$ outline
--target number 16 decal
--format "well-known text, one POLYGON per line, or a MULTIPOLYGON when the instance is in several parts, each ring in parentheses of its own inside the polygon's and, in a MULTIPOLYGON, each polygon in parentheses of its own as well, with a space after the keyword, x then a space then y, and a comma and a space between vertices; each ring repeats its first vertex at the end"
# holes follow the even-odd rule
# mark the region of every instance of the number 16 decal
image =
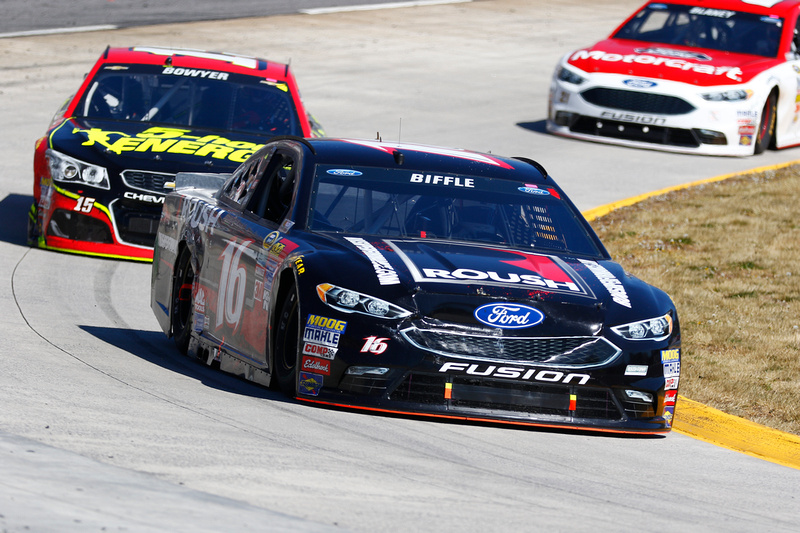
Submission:
POLYGON ((216 321, 217 329, 224 322, 233 327, 234 330, 238 329, 245 297, 246 280, 247 276, 245 267, 240 265, 241 255, 252 241, 248 240, 241 243, 230 241, 221 255, 223 261, 217 300, 216 321))
POLYGON ((383 353, 388 347, 387 342, 390 339, 382 337, 371 336, 363 339, 365 342, 363 346, 359 352, 363 353, 369 352, 378 355, 383 353))

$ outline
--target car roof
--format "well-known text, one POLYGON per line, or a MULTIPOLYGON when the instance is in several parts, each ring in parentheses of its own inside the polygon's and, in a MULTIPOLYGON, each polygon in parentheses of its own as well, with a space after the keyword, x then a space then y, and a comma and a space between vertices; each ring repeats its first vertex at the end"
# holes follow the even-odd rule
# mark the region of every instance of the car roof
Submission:
POLYGON ((800 0, 667 0, 663 2, 653 1, 647 3, 663 3, 689 5, 712 9, 740 11, 766 15, 770 14, 783 17, 788 15, 792 11, 800 4, 800 0))
POLYGON ((313 150, 312 160, 319 164, 341 165, 346 168, 363 166, 383 168, 393 168, 457 174, 492 177, 547 185, 557 187, 541 164, 526 158, 512 158, 468 150, 410 143, 403 143, 375 140, 335 138, 317 138, 297 140, 313 150))
POLYGON ((112 63, 169 65, 178 68, 191 68, 215 70, 269 78, 279 81, 285 81, 290 77, 288 64, 252 57, 225 53, 191 49, 159 47, 155 46, 133 46, 125 47, 107 48, 101 57, 101 62, 105 64, 112 63))

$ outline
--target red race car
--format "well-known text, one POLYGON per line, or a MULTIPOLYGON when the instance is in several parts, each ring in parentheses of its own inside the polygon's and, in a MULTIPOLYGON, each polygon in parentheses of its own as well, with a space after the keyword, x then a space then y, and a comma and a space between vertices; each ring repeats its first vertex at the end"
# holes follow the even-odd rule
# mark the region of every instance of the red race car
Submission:
POLYGON ((231 172, 273 136, 290 135, 309 137, 322 136, 322 129, 305 110, 294 77, 288 65, 250 57, 201 51, 150 47, 106 48, 74 96, 68 99, 54 117, 45 135, 37 141, 34 158, 34 201, 28 218, 28 241, 31 246, 67 252, 151 262, 154 241, 166 193, 165 184, 171 184, 178 171, 231 172))

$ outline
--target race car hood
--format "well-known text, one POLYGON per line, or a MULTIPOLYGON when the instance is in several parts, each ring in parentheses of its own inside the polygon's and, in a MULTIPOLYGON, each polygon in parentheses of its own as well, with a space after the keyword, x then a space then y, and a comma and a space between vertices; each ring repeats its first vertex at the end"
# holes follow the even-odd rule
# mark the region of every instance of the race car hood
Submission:
POLYGON ((662 79, 706 87, 721 85, 733 85, 748 82, 760 72, 781 62, 777 59, 772 59, 746 54, 737 54, 704 49, 618 39, 607 39, 596 44, 590 48, 575 51, 566 56, 566 61, 571 65, 587 73, 608 73, 652 79, 662 79))
POLYGON ((266 137, 223 131, 198 129, 189 127, 161 126, 146 123, 78 118, 72 118, 64 121, 49 134, 49 147, 88 163, 104 166, 112 173, 127 169, 152 170, 164 173, 175 173, 179 171, 198 171, 227 172, 235 169, 266 141, 266 137))
MULTIPOLYGON (((412 240, 387 239, 380 241, 348 238, 366 256, 364 263, 375 273, 370 276, 365 269, 361 280, 372 278, 385 286, 405 286, 405 292, 413 293, 413 302, 420 315, 439 320, 479 326, 475 309, 484 304, 509 302, 530 305, 545 315, 539 332, 571 331, 575 334, 597 335, 605 324, 620 324, 648 313, 658 316, 672 307, 668 297, 659 290, 625 273, 619 265, 611 261, 597 261, 495 247, 416 239, 412 240)), ((390 294, 376 289, 373 295, 390 294)))

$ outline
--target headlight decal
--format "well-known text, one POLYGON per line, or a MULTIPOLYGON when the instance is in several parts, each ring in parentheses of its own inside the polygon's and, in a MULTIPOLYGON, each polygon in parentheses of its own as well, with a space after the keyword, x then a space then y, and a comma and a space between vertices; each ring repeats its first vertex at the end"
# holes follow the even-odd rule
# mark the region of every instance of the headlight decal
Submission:
POLYGON ((381 299, 355 291, 325 283, 316 287, 318 296, 324 303, 333 308, 346 313, 357 313, 376 318, 393 319, 404 318, 412 314, 401 307, 381 299))
POLYGON ((673 320, 670 312, 659 317, 637 321, 617 326, 611 327, 612 331, 626 339, 635 341, 642 340, 656 341, 666 339, 671 335, 673 327, 673 320))
POLYGON ((55 150, 49 149, 46 153, 46 157, 52 179, 60 182, 75 183, 110 190, 110 184, 107 170, 103 167, 87 163, 66 155, 55 150))

